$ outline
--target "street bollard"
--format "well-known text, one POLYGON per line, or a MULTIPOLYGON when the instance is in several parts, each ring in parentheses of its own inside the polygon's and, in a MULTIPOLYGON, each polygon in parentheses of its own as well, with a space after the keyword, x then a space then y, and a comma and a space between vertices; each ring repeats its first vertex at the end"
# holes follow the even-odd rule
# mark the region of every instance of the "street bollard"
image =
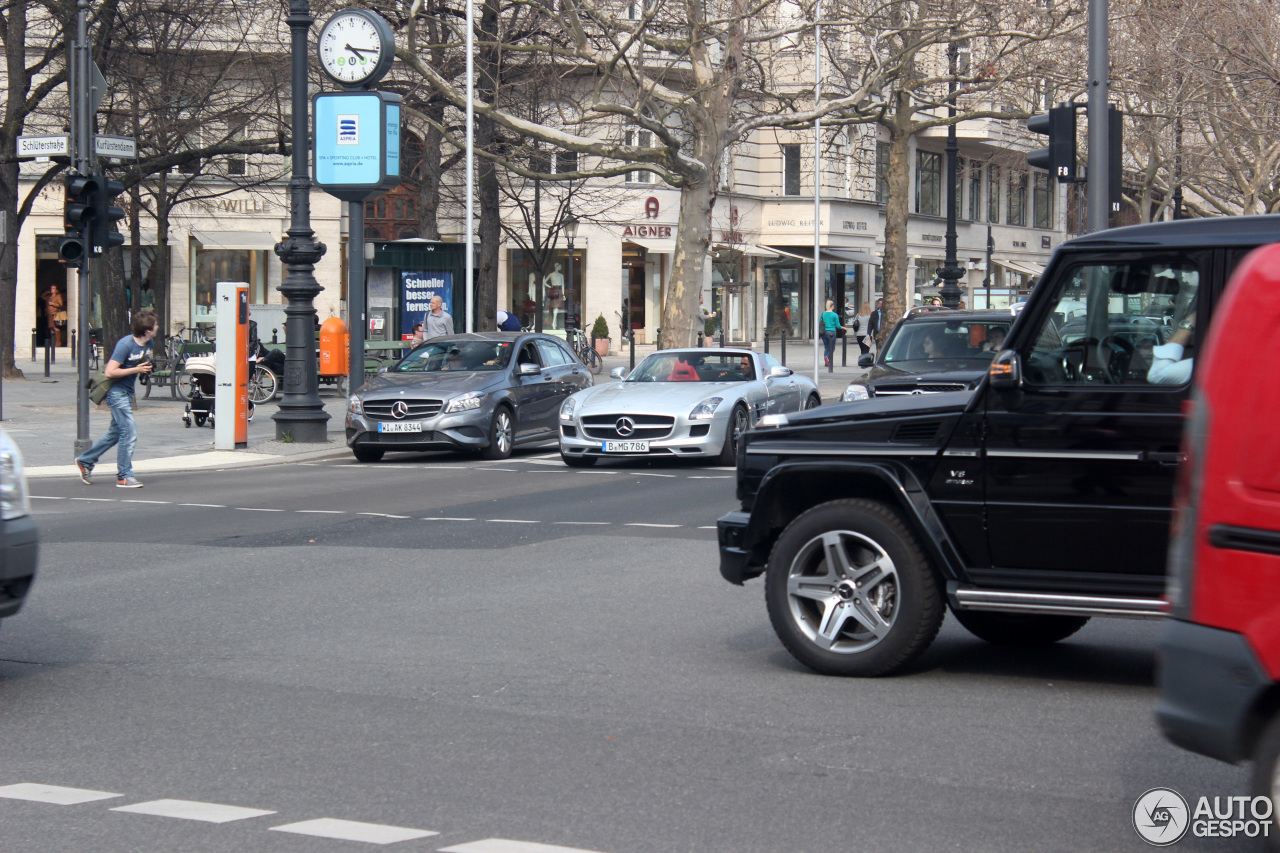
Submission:
POLYGON ((50 377, 50 362, 51 364, 50 353, 51 349, 47 340, 47 338, 44 349, 44 377, 50 377))
POLYGON ((56 337, 54 338, 55 346, 51 347, 51 352, 49 356, 49 360, 54 363, 56 363, 56 337))
POLYGON ((635 342, 635 334, 634 329, 628 330, 630 363, 630 369, 633 371, 636 365, 635 342))
POLYGON ((73 363, 75 363, 77 359, 77 330, 72 329, 70 337, 70 356, 73 363))
POLYGON ((31 339, 31 361, 34 363, 37 359, 37 328, 33 327, 31 339))
POLYGON ((725 348, 725 332, 723 322, 720 326, 719 345, 721 348, 725 348))
POLYGON ((847 331, 846 334, 841 338, 842 352, 841 357, 842 367, 847 367, 847 359, 848 339, 849 335, 847 331))
POLYGON ((786 366, 787 361, 786 354, 786 345, 787 337, 785 333, 780 337, 780 362, 782 366, 786 366))
POLYGON ((770 352, 770 337, 768 331, 766 327, 764 334, 764 353, 767 354, 770 352))

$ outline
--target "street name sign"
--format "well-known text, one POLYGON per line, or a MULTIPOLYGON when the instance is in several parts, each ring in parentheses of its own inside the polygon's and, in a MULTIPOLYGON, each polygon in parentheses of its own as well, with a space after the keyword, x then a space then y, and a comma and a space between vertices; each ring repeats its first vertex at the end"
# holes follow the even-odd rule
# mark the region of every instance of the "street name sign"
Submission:
POLYGON ((66 156, 70 156, 70 147, 68 134, 60 135, 34 136, 18 136, 16 156, 20 158, 66 156))
POLYGON ((97 135, 94 142, 94 152, 96 156, 116 158, 137 158, 137 147, 135 137, 97 135))

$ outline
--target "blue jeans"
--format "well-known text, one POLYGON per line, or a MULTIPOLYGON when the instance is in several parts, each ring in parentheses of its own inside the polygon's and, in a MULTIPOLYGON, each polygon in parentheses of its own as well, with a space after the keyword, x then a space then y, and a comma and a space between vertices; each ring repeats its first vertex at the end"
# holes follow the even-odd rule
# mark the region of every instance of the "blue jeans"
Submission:
POLYGON ((835 343, 838 333, 835 331, 827 331, 823 330, 822 337, 825 353, 825 357, 828 362, 832 360, 834 352, 835 343))
POLYGON ((122 389, 112 388, 107 394, 105 401, 110 409, 112 418, 111 428, 77 459, 91 468, 113 445, 117 446, 117 479, 123 479, 133 475, 132 458, 137 439, 137 432, 132 409, 133 395, 122 389))

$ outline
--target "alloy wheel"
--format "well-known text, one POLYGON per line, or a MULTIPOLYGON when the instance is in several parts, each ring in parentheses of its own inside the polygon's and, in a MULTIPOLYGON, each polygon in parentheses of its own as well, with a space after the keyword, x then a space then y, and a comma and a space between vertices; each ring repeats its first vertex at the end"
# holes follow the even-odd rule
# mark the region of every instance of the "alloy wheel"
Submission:
POLYGON ((831 530, 811 539, 800 548, 790 567, 787 582, 788 605, 796 626, 815 646, 837 654, 858 654, 879 643, 893 627, 897 614, 898 592, 898 574, 893 561, 884 549, 868 537, 850 530, 831 530))

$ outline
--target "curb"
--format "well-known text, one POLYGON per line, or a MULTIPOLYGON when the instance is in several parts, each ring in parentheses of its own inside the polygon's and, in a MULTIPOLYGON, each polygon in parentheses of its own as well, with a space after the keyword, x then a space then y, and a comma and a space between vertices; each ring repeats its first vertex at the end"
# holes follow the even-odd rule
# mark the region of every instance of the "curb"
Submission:
MULTIPOLYGON (((266 467, 294 462, 307 462, 349 455, 349 451, 344 442, 338 447, 328 447, 318 450, 287 455, 265 454, 246 449, 230 451, 211 451, 187 455, 138 460, 135 464, 135 471, 140 474, 227 470, 239 468, 266 467), (247 453, 244 459, 224 458, 228 454, 247 453)), ((74 464, 53 466, 42 466, 26 470, 27 480, 78 479, 78 472, 74 464)), ((98 467, 114 465, 113 454, 109 453, 99 463, 98 467)))

